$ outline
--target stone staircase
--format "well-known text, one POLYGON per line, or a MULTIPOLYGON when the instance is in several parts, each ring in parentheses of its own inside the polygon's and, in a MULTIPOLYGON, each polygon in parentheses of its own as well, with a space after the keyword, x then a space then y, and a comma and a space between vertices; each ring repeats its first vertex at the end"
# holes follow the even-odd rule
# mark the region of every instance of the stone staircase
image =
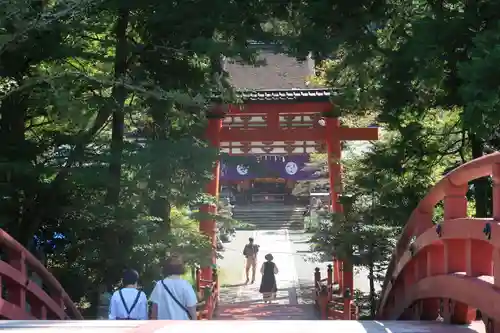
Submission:
POLYGON ((282 203, 255 203, 245 206, 235 206, 233 210, 233 218, 250 226, 241 227, 238 229, 253 230, 270 230, 281 229, 302 230, 304 227, 304 219, 303 214, 305 210, 305 207, 286 205, 282 203))

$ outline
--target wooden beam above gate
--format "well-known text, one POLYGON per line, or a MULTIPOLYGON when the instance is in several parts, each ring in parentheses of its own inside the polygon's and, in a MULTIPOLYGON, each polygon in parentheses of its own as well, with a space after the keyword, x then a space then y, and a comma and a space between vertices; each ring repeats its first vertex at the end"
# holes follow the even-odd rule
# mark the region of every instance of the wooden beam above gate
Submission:
POLYGON ((339 128, 338 133, 327 133, 326 127, 306 128, 294 128, 282 129, 262 127, 258 128, 231 128, 223 127, 220 131, 220 141, 247 142, 280 141, 325 141, 328 135, 334 136, 341 141, 366 141, 378 139, 378 128, 355 128, 343 127, 339 128))

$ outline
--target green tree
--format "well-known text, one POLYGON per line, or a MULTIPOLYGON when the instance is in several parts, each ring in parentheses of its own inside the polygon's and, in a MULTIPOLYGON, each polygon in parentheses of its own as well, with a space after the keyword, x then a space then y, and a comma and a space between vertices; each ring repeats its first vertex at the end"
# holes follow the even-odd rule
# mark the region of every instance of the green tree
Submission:
MULTIPOLYGON (((84 1, 62 0, 43 2, 31 0, 13 1, 5 0, 0 11, 0 137, 4 143, 0 149, 0 190, 1 226, 32 251, 44 254, 46 264, 58 277, 74 300, 81 303, 89 315, 94 315, 101 290, 110 290, 116 286, 124 267, 139 268, 146 286, 158 276, 158 264, 167 251, 182 251, 192 264, 202 264, 211 249, 206 238, 198 234, 194 215, 188 216, 182 208, 194 202, 212 200, 201 193, 209 180, 217 152, 204 141, 204 130, 213 95, 217 95, 225 102, 237 102, 219 61, 221 56, 234 57, 254 63, 256 50, 248 46, 248 40, 283 42, 283 36, 292 31, 274 18, 285 19, 287 10, 273 3, 260 1, 234 2, 200 0, 178 3, 157 1, 117 0, 84 1)), ((228 217, 220 216, 219 220, 229 222, 228 217)))

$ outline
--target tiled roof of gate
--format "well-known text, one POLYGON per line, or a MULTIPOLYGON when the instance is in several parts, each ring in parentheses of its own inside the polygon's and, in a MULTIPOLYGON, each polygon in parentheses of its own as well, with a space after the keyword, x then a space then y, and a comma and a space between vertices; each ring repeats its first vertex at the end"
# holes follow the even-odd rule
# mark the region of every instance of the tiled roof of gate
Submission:
POLYGON ((229 76, 229 80, 234 87, 239 90, 283 89, 303 89, 309 87, 308 80, 314 73, 314 62, 310 56, 303 60, 299 60, 286 54, 274 51, 264 46, 262 50, 258 51, 257 60, 258 64, 254 65, 241 63, 232 59, 225 59, 222 66, 229 76))
MULTIPOLYGON (((305 89, 274 89, 252 90, 242 90, 236 91, 236 98, 245 103, 285 103, 308 102, 322 102, 329 101, 330 97, 336 94, 334 90, 319 88, 307 88, 305 89)), ((220 95, 214 94, 211 101, 217 102, 221 102, 220 95)))
POLYGON ((329 89, 315 88, 305 89, 275 89, 253 90, 241 90, 237 92, 237 97, 246 102, 289 102, 312 101, 328 101, 333 92, 329 89))
MULTIPOLYGON (((257 65, 245 64, 240 61, 225 58, 223 61, 223 68, 228 74, 230 83, 236 91, 236 97, 247 103, 267 103, 271 102, 278 103, 291 103, 304 101, 328 101, 332 94, 332 90, 321 88, 313 88, 308 81, 314 74, 314 61, 311 56, 306 57, 303 61, 284 53, 274 46, 256 43, 251 45, 257 49, 257 65)), ((215 101, 220 99, 214 96, 215 101)))

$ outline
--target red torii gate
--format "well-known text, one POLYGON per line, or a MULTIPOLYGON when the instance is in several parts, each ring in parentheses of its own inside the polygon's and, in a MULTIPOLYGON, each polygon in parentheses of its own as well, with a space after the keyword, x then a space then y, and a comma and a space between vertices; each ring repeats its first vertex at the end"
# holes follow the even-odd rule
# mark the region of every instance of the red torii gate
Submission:
MULTIPOLYGON (((312 152, 316 150, 323 150, 325 142, 328 154, 330 189, 332 208, 334 212, 342 212, 342 206, 337 200, 342 190, 341 183, 341 141, 349 141, 378 140, 378 128, 355 128, 341 127, 339 119, 335 113, 330 99, 332 92, 327 89, 292 89, 290 90, 272 90, 240 91, 238 97, 243 101, 243 105, 225 105, 214 99, 215 106, 208 115, 207 139, 214 147, 225 150, 231 155, 243 155, 253 153, 292 154, 312 152)), ((216 235, 216 225, 214 220, 208 220, 200 222, 200 231, 211 237, 215 249, 216 235)), ((207 187, 208 194, 218 197, 219 191, 219 163, 218 161, 213 172, 214 177, 207 187)), ((204 267, 202 271, 202 279, 211 281, 212 275, 211 267, 204 267)), ((352 269, 350 276, 345 276, 343 287, 353 290, 352 269)), ((216 213, 216 206, 207 206, 203 207, 204 212, 216 213)), ((215 253, 211 262, 215 265, 215 253)), ((334 273, 339 274, 337 268, 334 273)))

